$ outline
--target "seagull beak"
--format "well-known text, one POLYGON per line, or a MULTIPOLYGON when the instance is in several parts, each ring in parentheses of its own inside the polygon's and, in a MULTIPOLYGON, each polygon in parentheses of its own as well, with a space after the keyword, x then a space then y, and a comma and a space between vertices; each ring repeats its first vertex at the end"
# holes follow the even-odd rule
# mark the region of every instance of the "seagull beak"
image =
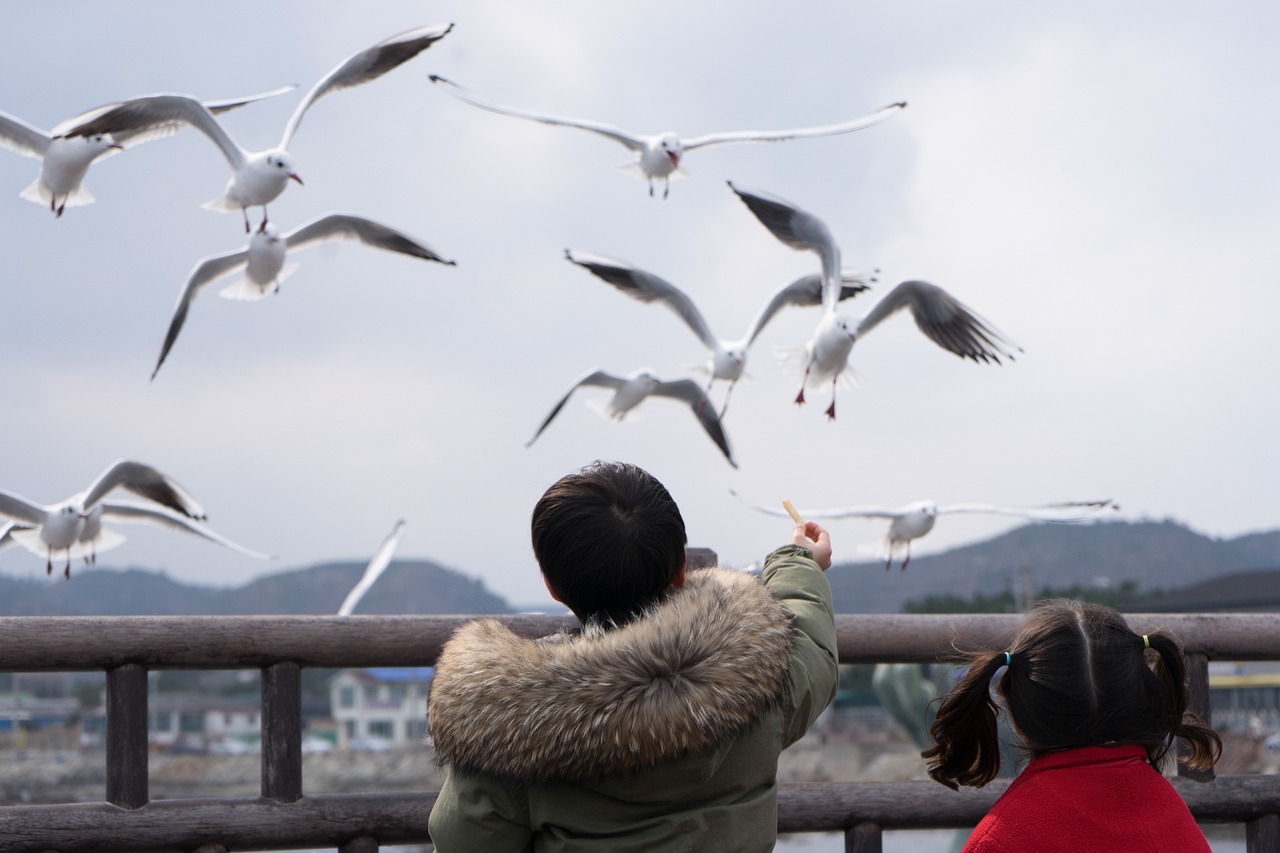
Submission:
POLYGON ((679 165, 679 154, 674 151, 667 151, 666 154, 668 158, 671 162, 673 166, 678 167, 679 165))
POLYGON ((305 185, 302 180, 296 173, 289 173, 288 177, 294 180, 301 185, 305 185))
POLYGON ((108 147, 112 149, 119 150, 124 150, 124 146, 118 143, 111 143, 108 147))

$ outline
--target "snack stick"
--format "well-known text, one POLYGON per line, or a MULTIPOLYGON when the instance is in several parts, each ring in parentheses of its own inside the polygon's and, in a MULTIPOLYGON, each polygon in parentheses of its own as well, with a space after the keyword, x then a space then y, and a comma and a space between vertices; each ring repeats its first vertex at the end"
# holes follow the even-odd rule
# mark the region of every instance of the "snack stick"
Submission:
POLYGON ((782 502, 783 507, 796 524, 804 524, 805 521, 788 499, 783 499, 782 502))

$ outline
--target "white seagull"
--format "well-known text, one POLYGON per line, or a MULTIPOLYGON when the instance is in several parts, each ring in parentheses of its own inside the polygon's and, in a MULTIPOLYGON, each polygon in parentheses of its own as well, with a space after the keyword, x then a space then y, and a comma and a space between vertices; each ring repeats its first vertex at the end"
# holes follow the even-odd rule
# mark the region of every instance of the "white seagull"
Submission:
MULTIPOLYGON (((803 510, 801 516, 811 519, 874 518, 892 520, 887 536, 888 555, 885 566, 886 572, 890 569, 895 549, 902 545, 906 551, 900 569, 905 571, 910 560, 911 541, 924 536, 932 530, 939 515, 969 513, 1009 515, 1042 522, 1068 523, 1082 521, 1096 517, 1108 509, 1118 511, 1119 507, 1110 500, 1057 503, 1033 508, 1020 508, 978 503, 967 503, 939 506, 932 501, 925 500, 898 507, 859 506, 831 509, 803 510)), ((752 508, 773 515, 787 515, 782 511, 771 506, 751 504, 752 508)))
MULTIPOLYGON (((41 159, 41 169, 35 181, 20 193, 20 197, 48 207, 59 218, 66 208, 91 204, 94 199, 82 183, 91 164, 124 149, 175 130, 176 126, 157 128, 149 133, 124 131, 113 134, 101 133, 70 137, 61 134, 97 113, 95 109, 66 120, 49 132, 37 128, 12 115, 0 111, 0 145, 22 155, 41 159)), ((209 112, 217 114, 292 90, 295 86, 286 86, 271 91, 242 98, 202 102, 209 112)))
POLYGON ((59 503, 43 505, 11 493, 0 491, 0 514, 16 522, 4 533, 34 553, 47 555, 46 573, 52 573, 53 551, 65 551, 67 562, 63 575, 69 578, 71 556, 87 552, 91 563, 98 552, 119 544, 124 538, 102 528, 102 521, 149 522, 192 533, 247 555, 263 559, 270 558, 236 545, 198 523, 206 518, 205 512, 186 489, 154 468, 139 462, 122 459, 113 463, 86 489, 59 503), (152 505, 104 500, 115 488, 123 488, 156 503, 152 505))
POLYGON ((768 194, 729 185, 755 215, 780 241, 795 249, 817 253, 823 268, 823 315, 803 351, 803 373, 795 403, 805 403, 804 386, 832 381, 832 401, 825 413, 835 419, 835 392, 838 381, 850 372, 848 359, 855 342, 902 308, 909 308, 920 331, 936 344, 958 356, 978 362, 1000 364, 1002 358, 1014 360, 1010 347, 1022 351, 1001 333, 942 288, 928 282, 911 280, 899 283, 857 321, 837 314, 841 250, 823 221, 788 202, 768 194))
MULTIPOLYGON (((750 324, 745 334, 737 340, 720 339, 715 336, 701 313, 688 295, 661 277, 620 260, 566 249, 566 258, 628 295, 643 303, 661 302, 679 316, 713 355, 705 366, 711 377, 706 387, 707 395, 717 378, 730 382, 719 417, 724 418, 734 385, 742 378, 749 348, 766 325, 779 310, 789 305, 817 306, 822 304, 822 278, 816 274, 805 276, 776 290, 750 324)), ((874 275, 853 271, 843 271, 839 299, 847 299, 869 289, 869 283, 877 281, 874 275)))
POLYGON ((637 154, 637 160, 623 167, 647 179, 650 197, 654 194, 653 183, 656 178, 664 181, 663 198, 667 197, 672 176, 679 175, 685 154, 695 149, 718 144, 749 142, 770 142, 847 133, 872 126, 896 114, 907 106, 905 101, 887 105, 868 115, 839 123, 812 127, 769 131, 752 130, 712 133, 682 139, 671 131, 649 135, 634 134, 616 127, 594 121, 572 118, 560 118, 496 104, 482 100, 451 81, 438 75, 430 75, 432 82, 445 84, 453 96, 476 107, 500 114, 537 121, 546 124, 580 128, 616 141, 637 154))
POLYGON ((205 286, 225 276, 241 270, 244 274, 219 293, 224 298, 243 301, 256 301, 276 292, 280 285, 297 267, 296 263, 286 264, 287 254, 318 243, 338 239, 354 239, 373 247, 453 266, 455 261, 446 259, 424 244, 394 229, 363 217, 337 212, 320 216, 284 234, 279 233, 273 224, 265 222, 252 234, 246 246, 238 250, 206 257, 197 262, 178 298, 157 364, 150 378, 154 379, 183 326, 192 301, 205 286))
POLYGON ((647 368, 642 368, 626 376, 618 376, 599 370, 589 371, 579 378, 555 405, 526 445, 531 446, 561 410, 575 391, 582 386, 607 388, 614 392, 603 408, 603 414, 619 421, 649 396, 655 396, 672 398, 687 403, 701 425, 733 467, 737 468, 723 427, 713 408, 706 404, 706 396, 699 384, 688 378, 669 381, 662 381, 647 368))
POLYGON ((336 615, 343 616, 351 615, 366 593, 386 570, 398 546, 401 531, 406 521, 401 519, 396 522, 391 531, 381 544, 369 562, 361 578, 344 599, 336 615))
POLYGON ((117 134, 151 129, 159 125, 188 124, 208 136, 220 149, 230 165, 232 175, 222 196, 205 204, 205 208, 226 212, 240 211, 244 217, 246 234, 250 231, 247 208, 261 206, 266 221, 266 206, 282 193, 290 179, 303 183, 287 148, 307 109, 326 94, 374 80, 421 52, 450 31, 452 24, 417 28, 387 39, 350 57, 315 84, 294 110, 276 147, 256 152, 241 148, 203 104, 188 95, 166 94, 127 100, 95 110, 87 118, 67 131, 67 135, 117 134))

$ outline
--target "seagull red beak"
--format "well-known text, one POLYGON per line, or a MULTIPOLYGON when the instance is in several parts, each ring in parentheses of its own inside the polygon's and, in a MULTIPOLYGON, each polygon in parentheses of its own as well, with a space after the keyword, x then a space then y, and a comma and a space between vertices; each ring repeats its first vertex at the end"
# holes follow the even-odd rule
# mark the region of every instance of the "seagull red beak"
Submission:
POLYGON ((289 173, 288 177, 294 180, 300 184, 300 185, 304 185, 302 179, 295 173, 289 173))
POLYGON ((666 153, 668 158, 675 167, 679 167, 679 154, 673 151, 667 151, 666 153))
POLYGON ((118 143, 111 143, 108 147, 113 149, 120 150, 124 150, 124 146, 118 143))

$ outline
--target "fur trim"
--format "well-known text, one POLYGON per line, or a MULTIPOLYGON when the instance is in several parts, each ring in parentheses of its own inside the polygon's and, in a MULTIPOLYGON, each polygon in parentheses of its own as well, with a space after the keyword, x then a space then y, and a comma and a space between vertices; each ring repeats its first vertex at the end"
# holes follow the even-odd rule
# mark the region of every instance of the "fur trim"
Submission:
POLYGON ((684 586, 670 593, 652 612, 617 629, 531 640, 517 636, 495 619, 479 620, 460 627, 441 652, 428 701, 428 723, 439 763, 519 781, 578 780, 632 772, 688 753, 707 750, 737 735, 777 704, 786 687, 793 646, 791 620, 784 606, 752 576, 723 568, 691 571, 684 586))

